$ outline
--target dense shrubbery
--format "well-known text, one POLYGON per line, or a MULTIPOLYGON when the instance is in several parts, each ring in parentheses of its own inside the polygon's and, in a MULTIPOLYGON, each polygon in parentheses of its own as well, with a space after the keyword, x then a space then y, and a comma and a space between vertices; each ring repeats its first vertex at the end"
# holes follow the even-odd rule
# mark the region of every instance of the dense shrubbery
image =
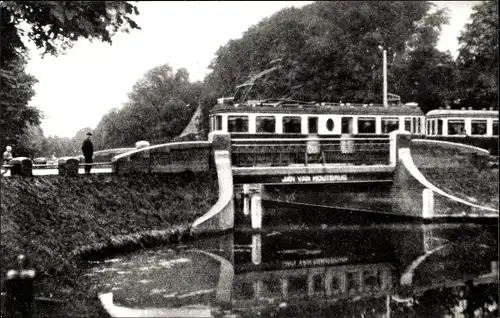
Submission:
POLYGON ((432 182, 432 183, 446 192, 466 200, 470 202, 498 209, 499 203, 498 169, 486 169, 482 170, 472 167, 463 167, 459 168, 444 168, 426 169, 422 171, 426 178, 432 182))
POLYGON ((112 236, 131 234, 188 225, 197 217, 205 213, 216 201, 217 191, 208 175, 192 175, 166 177, 152 176, 123 177, 106 175, 95 175, 73 179, 56 176, 29 178, 10 177, 1 179, 1 259, 2 263, 1 274, 3 279, 7 270, 13 267, 16 255, 26 253, 30 258, 38 274, 37 286, 44 286, 38 293, 46 295, 68 289, 69 293, 73 292, 71 277, 75 277, 77 262, 71 257, 72 251, 85 245, 110 242, 112 236))

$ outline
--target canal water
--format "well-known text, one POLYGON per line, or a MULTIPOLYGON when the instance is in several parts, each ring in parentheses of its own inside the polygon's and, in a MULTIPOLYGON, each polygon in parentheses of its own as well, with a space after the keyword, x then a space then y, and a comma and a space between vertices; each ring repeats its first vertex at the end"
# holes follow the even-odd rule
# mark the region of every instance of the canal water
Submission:
POLYGON ((384 317, 498 317, 498 226, 442 223, 438 224, 409 224, 312 226, 300 228, 283 226, 266 228, 258 233, 244 228, 220 236, 201 239, 188 245, 144 251, 92 263, 86 275, 108 311, 116 316, 153 317, 384 317))

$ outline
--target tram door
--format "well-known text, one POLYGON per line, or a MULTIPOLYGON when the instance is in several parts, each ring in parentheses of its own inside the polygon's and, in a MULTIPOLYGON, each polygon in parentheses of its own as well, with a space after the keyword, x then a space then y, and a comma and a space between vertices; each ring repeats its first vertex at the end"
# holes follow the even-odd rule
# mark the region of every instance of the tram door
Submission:
POLYGON ((313 156, 309 159, 306 158, 306 160, 312 160, 312 162, 316 162, 315 161, 320 158, 317 158, 321 151, 320 148, 320 144, 319 140, 313 138, 316 136, 318 132, 318 117, 308 117, 308 130, 309 138, 312 138, 307 141, 307 154, 313 156))
POLYGON ((341 122, 341 129, 342 129, 341 133, 344 134, 352 134, 354 133, 353 128, 353 118, 351 117, 342 117, 341 122))
POLYGON ((354 141, 355 140, 351 139, 354 132, 354 130, 353 125, 354 121, 352 117, 342 117, 341 122, 341 143, 340 141, 341 148, 341 152, 345 154, 353 153, 354 151, 354 141))
POLYGON ((308 117, 308 133, 311 134, 317 134, 318 132, 318 117, 308 117))

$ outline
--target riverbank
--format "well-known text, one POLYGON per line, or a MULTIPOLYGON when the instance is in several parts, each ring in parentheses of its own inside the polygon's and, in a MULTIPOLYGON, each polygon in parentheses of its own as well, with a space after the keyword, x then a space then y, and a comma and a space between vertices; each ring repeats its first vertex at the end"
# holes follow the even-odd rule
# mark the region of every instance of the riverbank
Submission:
POLYGON ((68 178, 57 176, 47 176, 31 178, 14 177, 1 179, 1 260, 2 290, 7 269, 15 268, 15 257, 22 252, 28 257, 37 274, 35 296, 64 300, 65 304, 56 306, 62 311, 47 313, 46 316, 95 316, 97 306, 90 304, 96 300, 85 292, 85 278, 81 277, 81 271, 76 254, 81 254, 95 246, 116 245, 124 248, 157 243, 170 240, 170 233, 177 237, 198 217, 207 212, 217 199, 217 187, 208 175, 183 174, 175 176, 138 176, 132 177, 105 175, 81 176, 77 178, 68 178))
POLYGON ((498 168, 479 169, 475 167, 469 166, 470 167, 450 168, 439 168, 421 169, 424 176, 437 187, 448 193, 473 203, 497 209, 499 205, 499 186, 498 182, 499 176, 499 172, 498 168))

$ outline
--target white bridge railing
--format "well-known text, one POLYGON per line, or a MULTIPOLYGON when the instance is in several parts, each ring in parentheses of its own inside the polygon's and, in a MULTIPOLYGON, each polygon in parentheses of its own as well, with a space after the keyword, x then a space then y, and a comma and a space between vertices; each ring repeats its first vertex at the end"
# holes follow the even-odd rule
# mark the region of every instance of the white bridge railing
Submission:
POLYGON ((314 164, 325 164, 374 165, 390 165, 390 138, 304 138, 302 139, 233 139, 231 148, 232 158, 232 165, 244 167, 249 166, 285 166, 297 164, 303 165, 314 164))

